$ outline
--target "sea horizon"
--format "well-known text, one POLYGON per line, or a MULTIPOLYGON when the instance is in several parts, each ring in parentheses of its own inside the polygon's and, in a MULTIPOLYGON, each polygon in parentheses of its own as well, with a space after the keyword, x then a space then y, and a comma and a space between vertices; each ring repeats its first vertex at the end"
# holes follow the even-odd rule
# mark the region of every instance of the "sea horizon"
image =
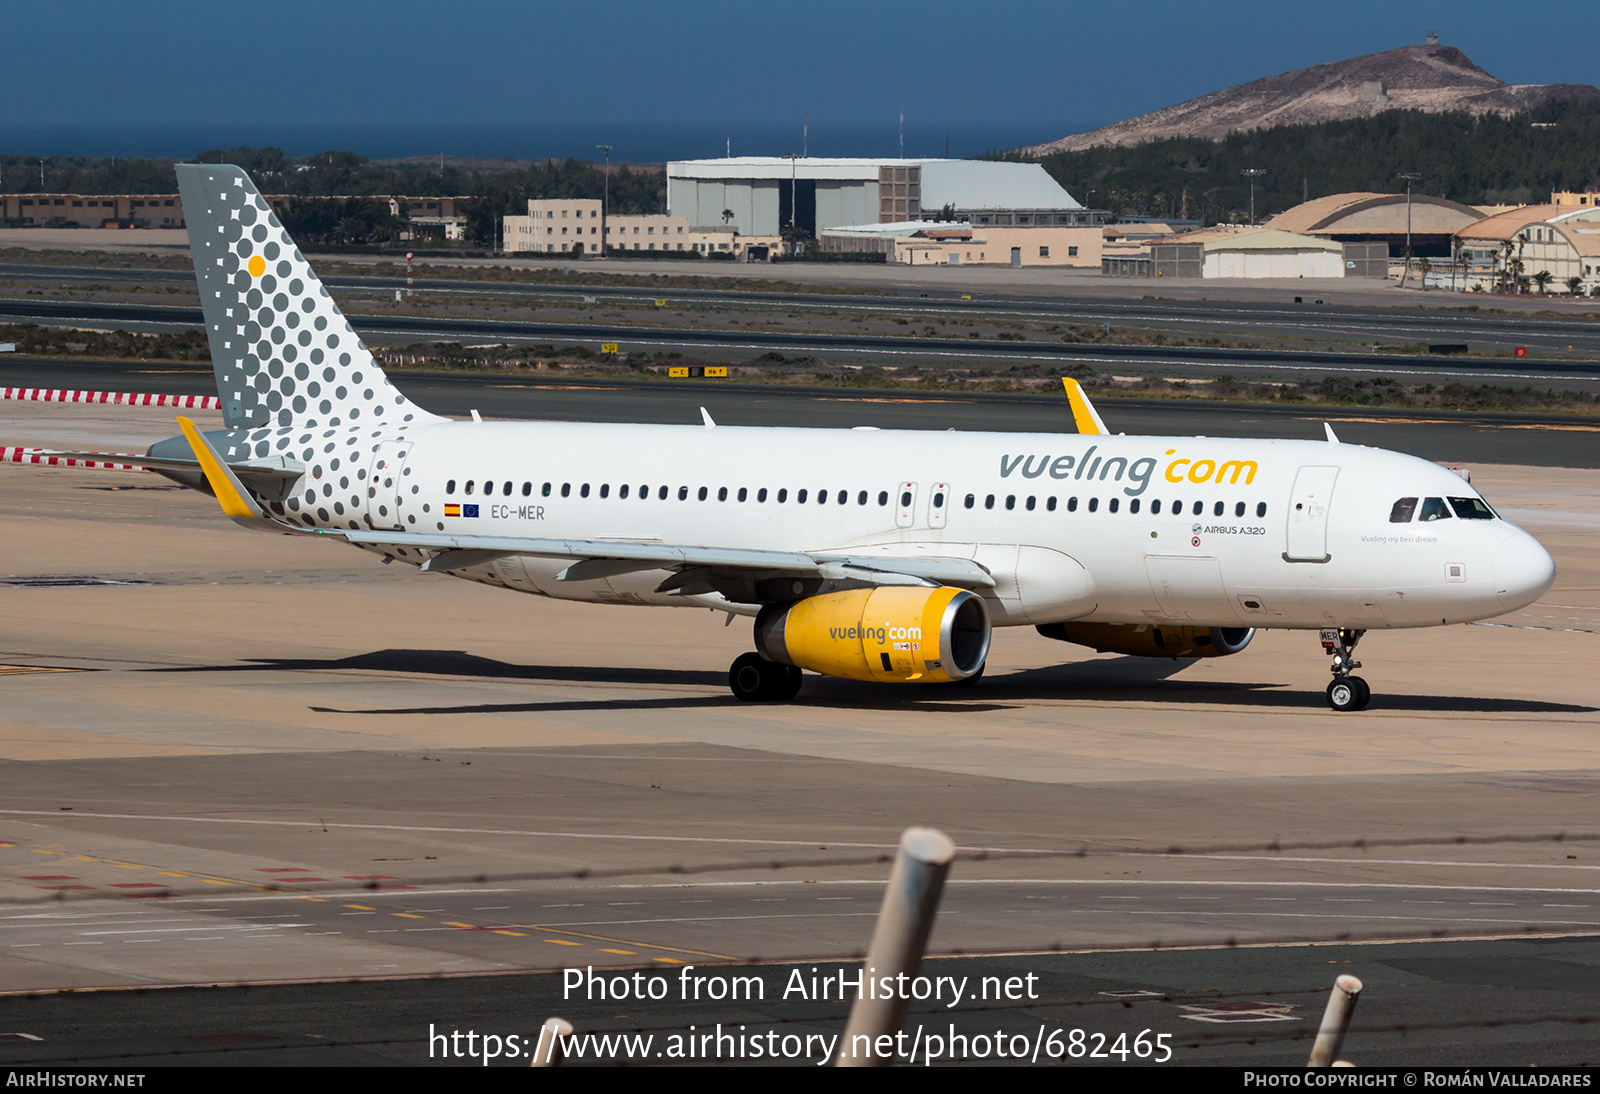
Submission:
MULTIPOLYGON (((610 161, 643 164, 744 155, 778 156, 804 153, 813 157, 893 157, 901 154, 901 133, 895 122, 814 122, 805 135, 799 122, 737 122, 672 124, 606 123, 550 125, 509 123, 440 124, 264 123, 169 125, 88 124, 84 125, 0 125, 0 155, 185 159, 213 149, 278 147, 293 158, 329 151, 350 151, 377 161, 443 155, 449 158, 531 160, 572 158, 601 161, 596 145, 611 144, 610 161)), ((1045 122, 920 122, 906 121, 902 148, 906 158, 973 158, 1054 140, 1103 123, 1045 122)))

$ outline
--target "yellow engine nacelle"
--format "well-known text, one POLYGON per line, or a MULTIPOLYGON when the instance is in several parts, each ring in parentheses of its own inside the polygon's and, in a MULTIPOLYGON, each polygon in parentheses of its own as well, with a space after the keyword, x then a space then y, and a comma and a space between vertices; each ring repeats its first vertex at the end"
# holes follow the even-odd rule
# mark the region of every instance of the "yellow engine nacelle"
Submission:
POLYGON ((1045 637, 1087 646, 1099 652, 1112 652, 1137 656, 1195 658, 1225 656, 1240 652, 1249 644, 1254 632, 1252 628, 1231 628, 1091 623, 1057 623, 1039 626, 1035 629, 1045 637))
POLYGON ((836 677, 875 682, 953 682, 971 677, 982 669, 990 646, 991 624, 983 600, 972 592, 950 587, 890 586, 817 595, 791 604, 766 606, 755 620, 756 648, 771 660, 836 677))

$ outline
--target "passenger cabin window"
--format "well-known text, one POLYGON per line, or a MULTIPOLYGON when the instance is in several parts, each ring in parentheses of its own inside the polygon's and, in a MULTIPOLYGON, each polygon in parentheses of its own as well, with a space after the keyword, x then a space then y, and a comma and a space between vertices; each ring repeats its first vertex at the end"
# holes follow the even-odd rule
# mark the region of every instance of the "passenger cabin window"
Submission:
POLYGON ((1267 506, 1265 502, 1259 502, 1256 508, 1256 514, 1257 518, 1264 518, 1267 511, 1267 506))
POLYGON ((1129 507, 1130 513, 1137 514, 1140 510, 1141 504, 1141 500, 1137 498, 1130 500, 1129 507))
POLYGON ((468 480, 465 485, 464 493, 470 495, 474 492, 474 480, 468 480))
POLYGON ((965 495, 964 503, 964 507, 971 510, 975 504, 975 495, 971 494, 965 495))
POLYGON ((1449 497, 1449 501, 1457 516, 1463 519, 1492 520, 1496 516, 1493 512, 1481 498, 1471 497, 1449 497))
POLYGON ((808 490, 802 489, 797 492, 796 497, 797 503, 802 504, 806 502, 808 495, 808 490))
POLYGON ((706 501, 708 494, 708 488, 703 486, 698 489, 697 497, 699 501, 706 501))
POLYGON ((1240 500, 1235 507, 1235 514, 1236 518, 1244 516, 1246 511, 1246 503, 1240 500))
POLYGON ((1394 503, 1389 518, 1389 523, 1409 523, 1413 518, 1419 501, 1418 497, 1403 497, 1394 503))
POLYGON ((445 492, 448 496, 454 494, 456 489, 456 480, 452 479, 447 481, 445 492))
MULTIPOLYGON (((878 503, 881 508, 887 506, 889 498, 887 491, 880 491, 878 498, 878 503)), ((972 507, 971 497, 969 495, 968 508, 972 507)))
POLYGON ((1046 506, 1047 510, 1052 512, 1056 510, 1057 502, 1056 497, 1052 496, 1047 499, 1046 506))
POLYGON ((1215 503, 1213 511, 1214 516, 1219 517, 1223 516, 1225 509, 1225 502, 1219 501, 1215 503))
POLYGON ((1109 500, 1108 507, 1110 512, 1115 513, 1118 511, 1119 505, 1119 499, 1114 497, 1109 500))
POLYGON ((1098 508, 1098 498, 1091 498, 1088 502, 1088 512, 1096 512, 1098 508))
POLYGON ((1451 518, 1452 513, 1442 498, 1430 497, 1423 501, 1419 521, 1426 522, 1451 518))
POLYGON ((532 492, 532 482, 524 482, 522 486, 522 494, 525 498, 531 496, 532 492))
POLYGON ((541 491, 541 496, 545 497, 549 497, 552 491, 552 485, 549 481, 542 484, 541 491))
POLYGON ((688 486, 679 486, 677 496, 679 501, 683 501, 687 500, 688 494, 688 486))
POLYGON ((669 495, 669 486, 663 485, 658 488, 658 500, 667 500, 669 495))
POLYGON ((563 483, 560 491, 561 497, 565 498, 570 496, 571 490, 571 483, 563 483))

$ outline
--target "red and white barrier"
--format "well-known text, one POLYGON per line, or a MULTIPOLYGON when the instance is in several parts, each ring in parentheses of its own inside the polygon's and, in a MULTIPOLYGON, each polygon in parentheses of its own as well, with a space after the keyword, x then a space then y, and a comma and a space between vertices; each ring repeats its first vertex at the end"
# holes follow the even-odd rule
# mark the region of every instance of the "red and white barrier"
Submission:
MULTIPOLYGON (((101 461, 52 454, 46 449, 15 447, 0 448, 0 462, 49 466, 75 467, 82 468, 139 471, 146 469, 139 464, 101 461)), ((140 458, 134 454, 116 454, 126 456, 131 460, 140 458)))
POLYGON ((162 407, 209 410, 221 410, 221 399, 216 396, 147 394, 116 392, 75 391, 55 389, 0 388, 0 399, 29 401, 162 407))

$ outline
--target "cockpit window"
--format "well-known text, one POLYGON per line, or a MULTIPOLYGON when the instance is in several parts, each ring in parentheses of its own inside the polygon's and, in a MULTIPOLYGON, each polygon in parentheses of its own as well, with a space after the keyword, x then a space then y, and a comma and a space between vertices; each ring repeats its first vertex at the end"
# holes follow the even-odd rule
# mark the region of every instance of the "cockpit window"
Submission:
POLYGON ((1495 514, 1481 498, 1473 497, 1450 497, 1449 501, 1457 516, 1463 519, 1490 520, 1495 519, 1495 514))
POLYGON ((1423 501, 1419 519, 1423 522, 1427 522, 1451 518, 1452 513, 1443 498, 1431 497, 1423 501))
POLYGON ((1415 514, 1419 499, 1415 497, 1403 497, 1394 503, 1389 518, 1389 523, 1409 523, 1415 514))

